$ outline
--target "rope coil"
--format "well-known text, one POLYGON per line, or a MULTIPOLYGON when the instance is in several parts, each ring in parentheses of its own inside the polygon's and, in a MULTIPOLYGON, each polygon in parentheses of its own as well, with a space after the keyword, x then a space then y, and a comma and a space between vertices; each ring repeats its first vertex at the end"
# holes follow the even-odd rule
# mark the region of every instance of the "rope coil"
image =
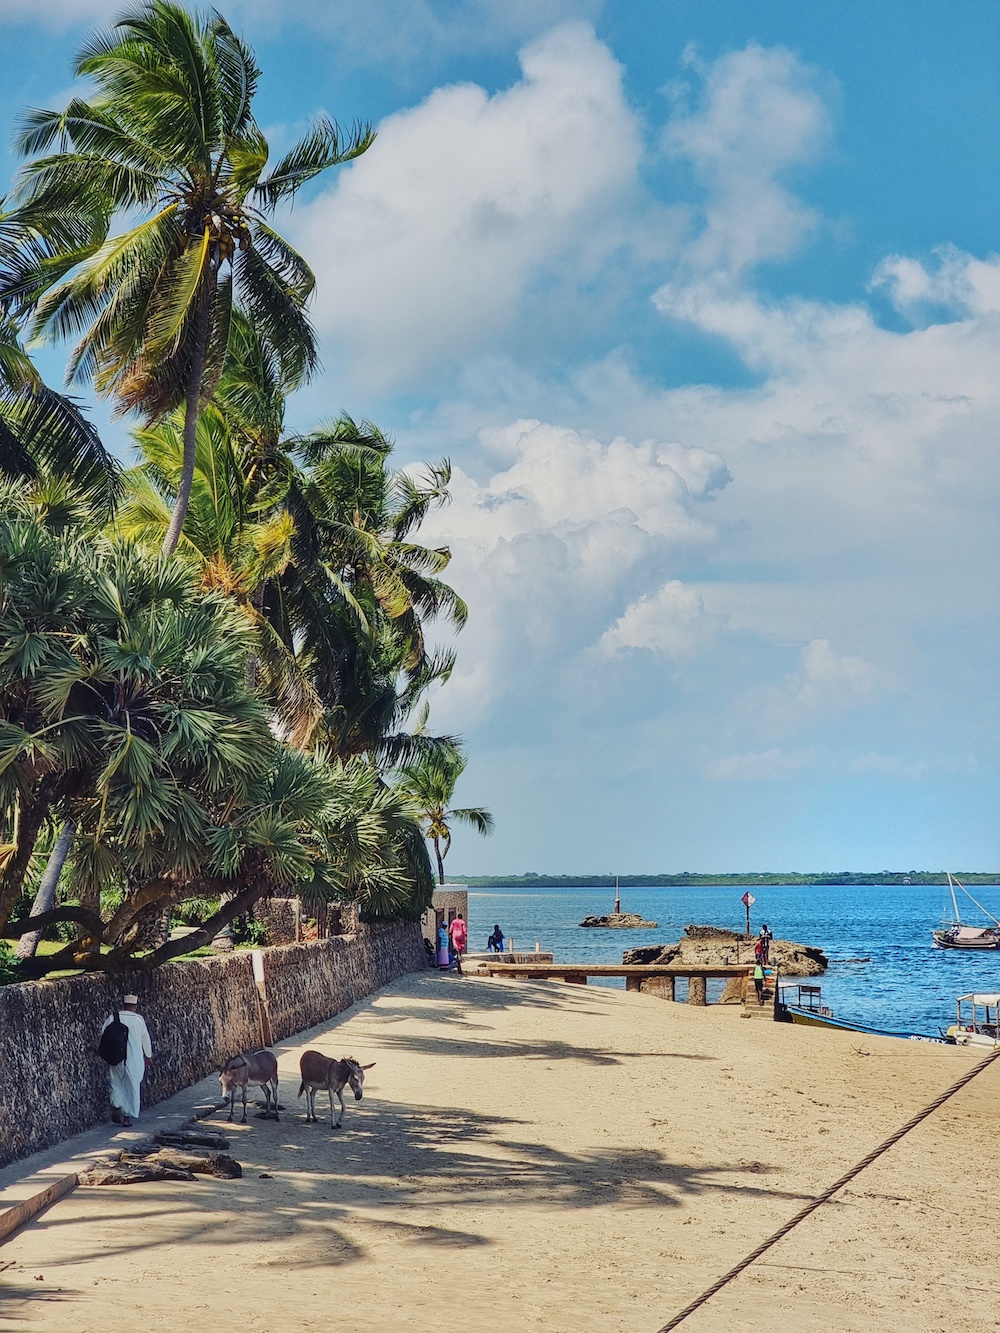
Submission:
POLYGON ((669 1333, 679 1325, 789 1233, 812 1213, 900 1140, 1000 1057, 1000 1047, 998 1047, 908 1121, 821 1194, 812 1200, 776 1232, 768 1238, 660 1329, 657 1333, 669 1333))

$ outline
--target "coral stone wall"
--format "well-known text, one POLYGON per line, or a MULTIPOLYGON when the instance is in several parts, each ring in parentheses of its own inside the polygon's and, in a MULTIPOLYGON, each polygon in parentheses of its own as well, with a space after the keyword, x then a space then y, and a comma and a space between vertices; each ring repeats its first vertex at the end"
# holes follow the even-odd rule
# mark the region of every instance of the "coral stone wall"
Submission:
MULTIPOLYGON (((250 952, 240 951, 224 956, 171 964, 149 973, 114 978, 98 974, 0 987, 0 1167, 109 1119, 106 1067, 95 1053, 102 1022, 128 991, 136 993, 151 1036, 155 1059, 142 1093, 143 1106, 160 1101, 218 1069, 232 1054, 260 1047, 259 1004, 250 952)), ((395 923, 381 926, 361 925, 355 935, 262 950, 269 1013, 275 1041, 328 1019, 394 978, 426 966, 418 924, 395 923)))

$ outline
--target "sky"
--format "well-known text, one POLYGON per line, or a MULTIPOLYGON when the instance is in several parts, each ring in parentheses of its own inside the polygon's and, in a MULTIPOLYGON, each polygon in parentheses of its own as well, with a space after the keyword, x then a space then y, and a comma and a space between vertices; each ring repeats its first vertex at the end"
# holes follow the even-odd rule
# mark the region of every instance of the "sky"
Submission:
MULTIPOLYGON (((256 116, 278 152, 318 113, 373 122, 379 137, 367 155, 314 185, 281 225, 315 269, 323 370, 289 408, 293 426, 306 428, 345 409, 394 435, 400 467, 451 458, 453 500, 423 527, 422 540, 452 549, 449 577, 471 607, 452 680, 433 700, 431 727, 464 735, 471 758, 455 800, 493 810, 492 838, 456 831, 449 874, 1000 868, 998 805, 998 438, 1000 434, 1000 11, 993 0, 841 0, 836 6, 774 0, 384 0, 380 3, 238 0, 222 10, 255 49, 263 71, 256 116)), ((24 106, 61 106, 74 90, 71 55, 88 31, 120 10, 104 0, 0 0, 0 123, 9 128, 24 106)), ((66 350, 45 350, 39 362, 56 383, 66 350)), ((120 424, 106 434, 124 456, 128 437, 120 424)))

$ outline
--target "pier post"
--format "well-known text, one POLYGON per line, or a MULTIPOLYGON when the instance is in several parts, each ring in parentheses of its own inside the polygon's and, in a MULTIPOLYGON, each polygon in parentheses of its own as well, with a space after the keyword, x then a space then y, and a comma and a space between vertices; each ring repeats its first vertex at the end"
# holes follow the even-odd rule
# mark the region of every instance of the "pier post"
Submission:
POLYGON ((670 1001, 675 1001, 675 978, 671 976, 637 979, 637 989, 641 989, 645 993, 650 994, 662 999, 670 1001))
POLYGON ((691 976, 689 979, 689 990, 688 1003, 694 1005, 703 1007, 707 1005, 707 985, 706 978, 702 976, 691 976))

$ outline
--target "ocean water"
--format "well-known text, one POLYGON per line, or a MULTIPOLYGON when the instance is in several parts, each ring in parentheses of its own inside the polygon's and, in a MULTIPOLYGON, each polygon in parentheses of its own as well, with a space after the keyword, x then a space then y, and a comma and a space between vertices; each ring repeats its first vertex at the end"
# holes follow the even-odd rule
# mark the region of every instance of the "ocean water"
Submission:
MULTIPOLYGON (((760 886, 750 922, 755 933, 766 920, 775 936, 822 948, 832 960, 867 958, 868 962, 833 962, 820 982, 824 1003, 839 1017, 889 1029, 934 1035, 954 1021, 956 996, 973 991, 1000 991, 1000 951, 966 952, 935 949, 930 931, 953 916, 947 886, 760 886)), ((723 886, 629 888, 622 891, 622 909, 659 922, 656 930, 583 929, 578 924, 584 917, 612 911, 613 890, 538 887, 527 890, 521 887, 469 890, 470 949, 482 950, 496 922, 520 950, 533 950, 537 941, 559 961, 620 962, 623 949, 678 939, 689 922, 744 929, 743 889, 723 886)), ((977 886, 972 892, 995 915, 1000 919, 1000 886, 977 886)), ((967 924, 988 924, 967 899, 959 904, 967 924)))

